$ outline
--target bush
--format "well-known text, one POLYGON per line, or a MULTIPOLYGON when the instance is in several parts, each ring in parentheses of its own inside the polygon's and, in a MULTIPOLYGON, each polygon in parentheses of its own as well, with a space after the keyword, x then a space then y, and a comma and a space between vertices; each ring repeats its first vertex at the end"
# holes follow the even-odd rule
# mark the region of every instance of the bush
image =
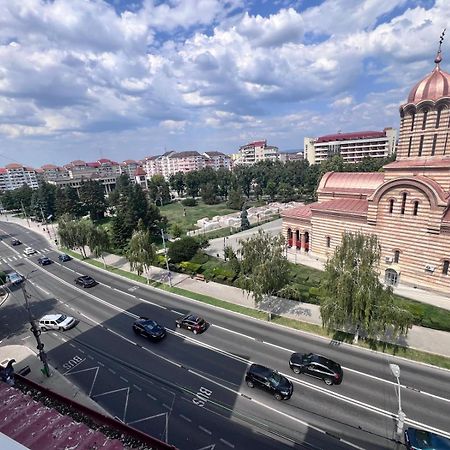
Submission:
POLYGON ((171 263, 178 263, 184 261, 188 261, 196 254, 199 249, 199 245, 198 241, 194 237, 186 236, 170 244, 168 252, 168 256, 170 259, 171 263))
POLYGON ((187 273, 194 274, 198 273, 201 267, 201 264, 197 264, 189 261, 182 261, 179 265, 181 269, 187 273))
POLYGON ((186 198, 181 201, 182 205, 186 206, 187 207, 192 207, 197 205, 197 202, 195 198, 186 198))
POLYGON ((202 265, 208 262, 209 260, 209 256, 206 254, 202 252, 198 252, 191 258, 190 262, 202 265))
POLYGON ((6 283, 6 280, 7 276, 5 272, 1 271, 0 272, 0 285, 2 285, 6 283))
POLYGON ((154 261, 156 265, 160 267, 165 268, 166 264, 165 263, 165 256, 160 254, 157 254, 154 261))

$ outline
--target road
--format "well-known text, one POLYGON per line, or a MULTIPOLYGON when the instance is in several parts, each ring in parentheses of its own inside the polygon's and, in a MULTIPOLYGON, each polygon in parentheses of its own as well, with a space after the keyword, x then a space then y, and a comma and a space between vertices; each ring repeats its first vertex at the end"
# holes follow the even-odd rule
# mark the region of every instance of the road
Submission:
MULTIPOLYGON (((219 449, 350 448, 345 442, 367 449, 399 449, 395 441, 395 414, 397 410, 395 383, 388 365, 392 362, 401 366, 402 401, 408 424, 427 427, 450 434, 450 372, 443 370, 332 342, 328 340, 213 308, 182 297, 132 283, 74 261, 41 267, 36 264, 38 255, 24 258, 20 250, 9 246, 7 235, 13 235, 36 249, 47 249, 47 243, 43 238, 16 225, 0 223, 0 231, 5 237, 0 245, 3 263, 24 274, 33 271, 27 289, 33 297, 32 308, 36 316, 55 311, 67 313, 81 320, 77 327, 64 333, 48 332, 42 336, 53 365, 119 419, 184 449, 219 449), (345 373, 342 385, 329 387, 319 380, 294 375, 287 365, 292 351, 321 353, 341 363, 345 373), (294 394, 290 401, 278 402, 262 392, 248 388, 244 380, 246 370, 251 361, 267 365, 291 377, 294 383, 294 394), (136 337, 131 330, 133 319, 141 315, 154 318, 168 329, 169 336, 163 341, 155 345, 136 337), (195 336, 175 328, 174 319, 191 310, 205 317, 211 325, 205 333, 195 336), (94 288, 83 290, 72 285, 75 275, 88 272, 101 283, 94 288)), ((22 340, 28 331, 20 293, 14 292, 7 304, 2 307, 1 318, 7 321, 0 339, 22 340)), ((57 253, 46 250, 47 255, 56 262, 57 253)))

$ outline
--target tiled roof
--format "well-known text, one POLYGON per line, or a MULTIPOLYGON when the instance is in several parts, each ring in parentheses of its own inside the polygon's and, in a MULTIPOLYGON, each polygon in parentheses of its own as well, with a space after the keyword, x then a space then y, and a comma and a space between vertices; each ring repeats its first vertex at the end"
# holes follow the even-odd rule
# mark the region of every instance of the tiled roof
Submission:
POLYGON ((224 153, 216 151, 208 151, 203 153, 208 156, 228 156, 224 154, 224 153))
POLYGON ((370 194, 384 182, 384 174, 381 172, 328 172, 321 179, 318 190, 319 193, 342 192, 349 192, 365 194, 370 194))
POLYGON ((85 166, 86 164, 86 162, 81 160, 74 160, 67 164, 69 166, 85 166))
POLYGON ((0 174, 6 174, 7 173, 7 169, 5 168, 0 168, 0 174))
POLYGON ((435 60, 436 65, 433 71, 415 85, 409 94, 407 102, 416 104, 424 100, 431 100, 435 101, 443 97, 450 97, 450 74, 441 70, 439 64, 440 60, 435 60))
POLYGON ((183 151, 185 152, 180 152, 172 154, 170 157, 173 158, 184 158, 201 156, 199 152, 197 151, 183 151))
POLYGON ((241 147, 256 146, 265 146, 267 142, 266 140, 261 140, 259 141, 254 141, 249 143, 242 146, 241 147))
POLYGON ((86 164, 88 167, 92 167, 96 168, 100 167, 100 163, 98 162, 89 162, 86 164))
POLYGON ((112 162, 110 159, 102 158, 103 159, 99 159, 97 162, 101 164, 109 163, 113 163, 112 162))
POLYGON ((138 163, 134 160, 128 159, 126 161, 125 159, 122 163, 122 165, 136 164, 138 163))
POLYGON ((308 219, 312 216, 311 210, 311 206, 316 204, 314 203, 306 205, 305 205, 295 208, 289 208, 281 212, 282 217, 298 219, 308 219))
POLYGON ((20 164, 16 163, 10 163, 5 166, 6 169, 18 169, 24 167, 20 164))
POLYGON ((411 159, 411 158, 399 160, 390 163, 384 166, 384 169, 390 170, 393 169, 403 169, 416 168, 414 169, 423 168, 440 168, 438 167, 446 168, 450 168, 450 156, 446 157, 442 157, 420 158, 411 159))
POLYGON ((359 215, 363 215, 367 214, 368 206, 368 201, 364 199, 336 199, 332 200, 319 203, 315 203, 311 206, 312 211, 321 211, 338 212, 342 212, 351 213, 359 215))
POLYGON ((135 172, 134 175, 137 176, 145 176, 146 174, 146 172, 142 169, 144 168, 138 167, 135 172))
POLYGON ((361 131, 359 132, 341 133, 326 135, 317 138, 316 142, 319 143, 337 141, 363 139, 377 138, 386 137, 386 133, 383 131, 361 131))
POLYGON ((58 166, 51 164, 45 164, 40 167, 44 170, 51 170, 58 169, 58 166))

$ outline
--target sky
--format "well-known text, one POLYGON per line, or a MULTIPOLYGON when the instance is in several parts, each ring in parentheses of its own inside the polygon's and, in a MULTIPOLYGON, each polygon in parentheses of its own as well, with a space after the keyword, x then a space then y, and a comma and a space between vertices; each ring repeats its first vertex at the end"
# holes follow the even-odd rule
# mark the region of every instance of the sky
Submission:
MULTIPOLYGON (((38 167, 45 163, 63 164, 76 159, 92 161, 102 158, 117 160, 138 159, 172 150, 220 151, 230 154, 249 141, 264 139, 282 150, 303 149, 303 138, 328 134, 399 126, 399 106, 404 103, 410 89, 434 68, 434 59, 442 30, 450 25, 449 0, 186 0, 0 0, 0 166, 15 162, 38 167)), ((442 69, 450 72, 450 39, 449 35, 442 45, 442 69)))

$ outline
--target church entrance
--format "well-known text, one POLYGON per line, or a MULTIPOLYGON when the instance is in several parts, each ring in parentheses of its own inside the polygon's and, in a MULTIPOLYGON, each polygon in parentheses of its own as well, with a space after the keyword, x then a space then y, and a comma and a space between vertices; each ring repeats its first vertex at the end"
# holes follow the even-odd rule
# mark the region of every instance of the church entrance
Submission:
POLYGON ((390 286, 397 286, 398 282, 399 274, 394 269, 388 268, 390 269, 386 269, 385 274, 385 283, 390 286))

